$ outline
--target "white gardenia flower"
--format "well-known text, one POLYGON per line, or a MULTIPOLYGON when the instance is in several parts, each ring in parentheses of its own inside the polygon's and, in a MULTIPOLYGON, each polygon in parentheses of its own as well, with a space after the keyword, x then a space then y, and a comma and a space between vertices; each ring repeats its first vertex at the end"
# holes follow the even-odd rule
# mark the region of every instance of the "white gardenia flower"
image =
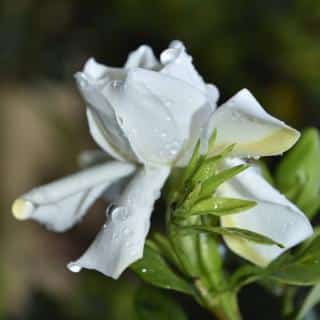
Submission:
MULTIPOLYGON (((186 166, 198 137, 208 137, 215 128, 218 132, 217 143, 218 149, 236 143, 232 156, 244 158, 280 154, 290 148, 300 136, 298 132, 266 113, 248 90, 244 89, 216 110, 218 91, 215 86, 205 83, 193 66, 192 59, 181 42, 175 41, 161 54, 159 62, 150 47, 143 45, 130 54, 123 68, 112 68, 99 64, 92 58, 87 61, 82 72, 75 75, 79 89, 87 105, 87 114, 90 132, 93 138, 103 151, 116 160, 91 167, 68 177, 44 186, 36 188, 17 199, 13 205, 13 213, 17 219, 33 219, 56 231, 65 231, 80 221, 86 211, 97 198, 106 194, 115 201, 107 210, 107 221, 91 245, 80 258, 67 266, 72 271, 77 272, 84 268, 97 270, 116 279, 129 265, 143 256, 144 243, 150 227, 150 218, 154 203, 160 196, 161 190, 173 166, 186 166)), ((284 250, 274 246, 257 245, 250 242, 226 237, 226 243, 234 252, 259 265, 266 265, 285 250, 295 245, 312 234, 310 223, 298 209, 275 190, 256 172, 248 170, 222 186, 218 192, 224 195, 253 199, 259 204, 255 208, 222 219, 222 225, 239 227, 261 233, 285 245, 284 250)), ((82 162, 90 162, 91 157, 101 157, 100 152, 82 157, 82 162)), ((242 160, 229 158, 223 165, 230 166, 242 160)))

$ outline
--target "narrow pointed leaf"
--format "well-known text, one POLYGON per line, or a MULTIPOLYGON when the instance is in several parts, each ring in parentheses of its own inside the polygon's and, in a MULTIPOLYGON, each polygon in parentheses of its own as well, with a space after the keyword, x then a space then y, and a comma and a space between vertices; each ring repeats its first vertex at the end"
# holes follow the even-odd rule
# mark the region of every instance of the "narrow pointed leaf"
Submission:
POLYGON ((149 246, 147 244, 144 249, 144 254, 143 258, 131 265, 131 269, 144 281, 158 287, 179 291, 188 294, 192 294, 192 290, 190 285, 183 279, 174 273, 164 260, 159 253, 149 246))
POLYGON ((244 164, 243 164, 236 166, 229 169, 226 169, 215 175, 209 179, 204 182, 202 186, 201 196, 203 196, 203 197, 212 195, 217 188, 223 183, 229 179, 243 171, 248 168, 248 165, 244 164))
POLYGON ((283 247, 283 245, 265 236, 248 230, 237 228, 231 228, 217 227, 198 225, 194 225, 187 228, 193 231, 204 232, 228 236, 238 237, 247 240, 255 242, 260 244, 271 245, 276 245, 280 247, 283 247))
POLYGON ((228 198, 218 197, 212 196, 214 197, 209 197, 196 202, 188 213, 189 216, 196 215, 212 215, 221 216, 235 213, 247 210, 251 208, 256 205, 256 202, 247 200, 228 198))
POLYGON ((200 152, 200 142, 199 140, 195 147, 191 158, 186 168, 185 169, 181 183, 184 184, 193 174, 197 168, 198 164, 199 161, 201 157, 200 152))
POLYGON ((217 134, 217 130, 215 129, 214 128, 213 132, 210 137, 208 143, 207 154, 208 154, 213 151, 215 142, 216 140, 217 134))
POLYGON ((222 157, 223 156, 219 155, 206 160, 205 160, 192 177, 191 181, 194 183, 201 183, 203 182, 214 175, 215 173, 216 167, 218 160, 222 159, 222 157))

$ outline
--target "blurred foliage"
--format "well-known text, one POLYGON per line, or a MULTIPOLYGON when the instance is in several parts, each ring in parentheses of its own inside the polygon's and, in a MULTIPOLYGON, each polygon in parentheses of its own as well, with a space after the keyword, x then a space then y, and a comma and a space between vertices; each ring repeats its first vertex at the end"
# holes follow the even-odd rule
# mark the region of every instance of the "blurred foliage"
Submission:
POLYGON ((156 48, 158 53, 173 39, 182 39, 186 44, 188 49, 193 56, 201 74, 210 82, 216 83, 221 89, 223 99, 242 87, 249 87, 274 114, 301 126, 318 124, 320 95, 319 85, 320 81, 319 65, 320 55, 320 2, 310 0, 258 1, 204 0, 200 3, 196 0, 140 0, 111 0, 107 1, 63 0, 50 1, 32 0, 3 0, 0 18, 2 25, 0 32, 2 40, 0 54, 3 78, 32 79, 45 77, 56 79, 71 79, 72 73, 80 67, 88 56, 95 56, 99 60, 111 65, 121 65, 129 51, 142 43, 147 43, 156 48))
POLYGON ((313 128, 308 129, 303 131, 301 138, 298 142, 284 157, 280 162, 277 168, 276 177, 276 184, 277 188, 299 207, 302 211, 306 213, 311 220, 320 208, 320 171, 319 167, 320 161, 320 136, 317 130, 313 128))

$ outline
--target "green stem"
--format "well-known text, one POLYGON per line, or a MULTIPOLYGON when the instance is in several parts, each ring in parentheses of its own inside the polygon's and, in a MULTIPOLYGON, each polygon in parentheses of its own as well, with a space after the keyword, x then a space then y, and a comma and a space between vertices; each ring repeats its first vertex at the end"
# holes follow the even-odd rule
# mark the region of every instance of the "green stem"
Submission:
POLYGON ((228 291, 219 293, 210 291, 200 280, 195 280, 195 287, 197 288, 199 295, 200 295, 205 307, 210 311, 210 313, 220 320, 241 320, 241 317, 238 305, 236 293, 228 291))
MULTIPOLYGON (((218 242, 212 237, 206 234, 194 234, 186 235, 180 232, 178 228, 171 223, 171 217, 172 213, 169 207, 167 209, 166 216, 169 239, 182 267, 182 272, 191 278, 195 278, 194 283, 197 293, 196 298, 197 302, 209 311, 213 315, 215 319, 222 320, 241 320, 241 317, 238 305, 236 291, 229 288, 228 282, 223 271, 222 259, 218 249, 218 242)), ((191 217, 182 222, 187 225, 192 222, 191 220, 197 219, 201 222, 207 222, 198 217, 191 217)))
POLYGON ((294 311, 294 297, 296 292, 296 288, 295 288, 287 286, 284 289, 283 298, 282 309, 282 313, 284 317, 289 318, 291 318, 290 317, 294 311))

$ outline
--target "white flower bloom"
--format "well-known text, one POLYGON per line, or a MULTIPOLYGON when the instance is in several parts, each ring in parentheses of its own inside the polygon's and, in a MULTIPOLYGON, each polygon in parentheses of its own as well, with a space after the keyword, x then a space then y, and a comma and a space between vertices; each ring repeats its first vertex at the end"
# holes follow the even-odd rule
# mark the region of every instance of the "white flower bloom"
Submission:
MULTIPOLYGON (((249 91, 243 90, 215 111, 219 93, 215 86, 205 83, 192 64, 192 59, 181 42, 175 41, 161 54, 159 62, 150 47, 143 45, 130 54, 123 68, 112 68, 99 64, 92 58, 87 61, 83 70, 75 75, 79 89, 87 105, 87 117, 91 135, 104 152, 116 160, 85 169, 81 172, 45 186, 37 188, 21 196, 13 205, 13 213, 19 219, 33 219, 56 231, 64 231, 79 222, 90 205, 101 195, 113 199, 114 205, 107 210, 107 221, 92 244, 78 260, 67 265, 75 273, 83 268, 94 269, 116 279, 132 263, 142 257, 145 238, 149 230, 151 213, 172 166, 186 166, 198 137, 207 137, 216 127, 218 149, 237 142, 233 156, 252 157, 280 154, 290 148, 299 137, 299 133, 266 113, 249 91)), ((309 222, 298 209, 284 199, 260 177, 248 173, 235 178, 218 191, 224 194, 253 199, 259 202, 253 213, 245 212, 222 220, 223 225, 240 227, 262 233, 284 244, 288 248, 309 236, 312 232, 309 222), (278 225, 289 225, 286 236, 281 236, 278 225), (240 189, 233 186, 240 179, 243 185, 240 189), (246 184, 254 186, 251 190, 246 184)), ((282 250, 226 238, 227 245, 238 254, 257 264, 264 265, 276 257, 282 250)), ((99 152, 88 152, 79 159, 83 166, 87 166, 94 159, 104 159, 99 152)), ((229 159, 224 165, 229 165, 229 159)))

